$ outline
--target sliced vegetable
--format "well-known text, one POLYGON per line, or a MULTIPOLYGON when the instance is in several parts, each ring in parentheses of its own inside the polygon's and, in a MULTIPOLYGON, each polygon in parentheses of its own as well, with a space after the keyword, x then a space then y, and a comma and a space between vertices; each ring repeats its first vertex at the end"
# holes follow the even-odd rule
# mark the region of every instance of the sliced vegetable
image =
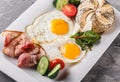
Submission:
POLYGON ((75 5, 71 4, 66 4, 68 5, 65 5, 62 9, 63 12, 66 16, 71 17, 75 16, 77 12, 77 9, 75 5))
POLYGON ((46 56, 42 56, 39 61, 37 68, 37 70, 41 75, 45 75, 46 71, 47 72, 49 65, 49 61, 47 57, 46 56))
POLYGON ((80 0, 69 0, 69 3, 72 4, 74 4, 77 8, 80 3, 80 0))
POLYGON ((49 69, 51 70, 52 69, 58 64, 60 64, 61 67, 59 68, 62 69, 65 67, 65 62, 64 64, 63 60, 59 59, 54 59, 50 61, 49 69))
POLYGON ((67 4, 68 4, 69 0, 54 0, 53 2, 53 6, 59 10, 61 10, 63 7, 64 6, 67 4))
POLYGON ((48 73, 48 77, 52 79, 54 79, 58 74, 60 70, 61 66, 62 65, 58 64, 48 73))

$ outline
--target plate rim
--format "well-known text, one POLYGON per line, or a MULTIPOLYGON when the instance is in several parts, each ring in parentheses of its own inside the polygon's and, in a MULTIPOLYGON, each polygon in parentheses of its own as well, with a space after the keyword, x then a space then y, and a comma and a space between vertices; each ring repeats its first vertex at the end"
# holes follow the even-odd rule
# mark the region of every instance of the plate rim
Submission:
MULTIPOLYGON (((12 64, 12 63, 5 60, 4 59, 1 55, 0 57, 0 61, 3 61, 1 62, 0 63, 0 71, 1 71, 16 81, 20 82, 25 82, 30 80, 32 82, 39 82, 39 81, 29 75, 30 74, 25 73, 24 77, 25 76, 29 77, 24 79, 26 80, 24 80, 20 78, 18 77, 20 76, 15 76, 10 73, 10 71, 11 71, 13 70, 9 70, 9 73, 5 71, 9 69, 5 69, 6 66, 2 65, 7 63, 9 65, 7 66, 12 66, 12 68, 15 68, 16 66, 12 64), (23 81, 21 81, 21 80, 22 80, 23 81)), ((90 70, 95 64, 102 55, 94 62, 94 63, 89 69, 88 71, 87 69, 87 71, 82 78, 84 78, 84 77, 90 70)), ((25 10, 25 12, 36 4, 39 0, 38 0, 33 4, 29 7, 29 8, 25 10)), ((114 9, 114 11, 118 12, 116 13, 120 15, 120 13, 117 9, 113 7, 114 9)), ((17 18, 15 19, 18 19, 22 14, 23 16, 24 12, 17 18)), ((53 80, 49 80, 48 82, 53 82, 53 80)), ((114 37, 116 38, 120 32, 114 37)), ((0 50, 0 54, 4 54, 1 52, 0 50)), ((22 70, 21 68, 20 70, 22 70)), ((120 18, 119 17, 119 19, 120 19, 120 18)), ((9 27, 9 26, 8 25, 8 27, 9 27)), ((0 37, 1 37, 1 36, 0 35, 0 37)), ((114 40, 114 39, 113 38, 113 40, 114 40)), ((113 42, 113 41, 112 40, 112 42, 113 42)), ((110 47, 110 44, 109 45, 110 47)), ((106 51, 106 50, 105 49, 105 51, 106 51)), ((82 80, 82 79, 81 78, 81 80, 82 80)))

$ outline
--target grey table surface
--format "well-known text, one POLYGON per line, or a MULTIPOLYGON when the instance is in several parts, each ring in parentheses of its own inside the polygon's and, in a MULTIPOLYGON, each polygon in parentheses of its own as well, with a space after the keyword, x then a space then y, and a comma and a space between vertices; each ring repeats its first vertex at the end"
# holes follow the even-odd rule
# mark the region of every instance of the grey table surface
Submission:
MULTIPOLYGON (((89 72, 83 79, 81 82, 120 82, 120 33, 111 45, 99 60, 89 72)), ((1 32, 10 24, 21 14, 30 6, 37 0, 0 0, 0 32, 1 32)), ((0 82, 15 82, 15 81, 5 74, 0 71, 0 82)), ((118 0, 107 0, 110 4, 120 11, 120 1, 118 0)))

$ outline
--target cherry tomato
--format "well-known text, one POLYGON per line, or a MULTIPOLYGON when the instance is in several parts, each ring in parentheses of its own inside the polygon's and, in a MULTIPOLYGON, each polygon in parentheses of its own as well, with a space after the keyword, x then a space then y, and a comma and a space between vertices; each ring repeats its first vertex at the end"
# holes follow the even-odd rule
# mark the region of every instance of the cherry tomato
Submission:
POLYGON ((77 12, 77 10, 76 6, 72 4, 67 4, 69 5, 65 5, 62 9, 63 12, 66 16, 71 17, 75 16, 77 12))
POLYGON ((63 69, 65 66, 65 62, 64 64, 63 60, 59 59, 54 59, 50 61, 50 67, 49 65, 50 70, 54 68, 57 64, 60 64, 61 65, 61 69, 63 69))

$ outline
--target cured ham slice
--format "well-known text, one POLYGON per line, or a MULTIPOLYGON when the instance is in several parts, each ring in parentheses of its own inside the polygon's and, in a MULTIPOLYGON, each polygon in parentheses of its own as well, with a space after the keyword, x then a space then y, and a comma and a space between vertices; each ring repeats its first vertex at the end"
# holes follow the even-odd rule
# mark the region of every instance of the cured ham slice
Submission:
POLYGON ((16 31, 10 31, 6 30, 2 32, 2 36, 5 36, 5 41, 4 45, 5 47, 8 46, 9 43, 14 39, 20 35, 21 35, 22 32, 16 31))
POLYGON ((2 34, 5 38, 3 53, 8 56, 15 58, 18 58, 18 66, 21 67, 32 67, 36 65, 41 55, 45 55, 46 54, 43 48, 38 44, 34 42, 23 32, 13 31, 7 30, 2 33, 2 34))

